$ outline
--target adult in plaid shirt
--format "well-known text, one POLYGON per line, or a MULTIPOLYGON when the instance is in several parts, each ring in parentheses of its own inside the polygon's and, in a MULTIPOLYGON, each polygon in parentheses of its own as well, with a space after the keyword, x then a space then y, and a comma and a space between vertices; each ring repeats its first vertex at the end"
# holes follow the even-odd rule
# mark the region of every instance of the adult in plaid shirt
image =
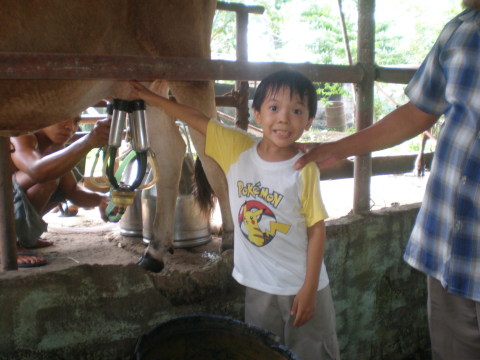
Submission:
POLYGON ((325 168, 346 157, 363 154, 396 145, 428 129, 444 114, 445 120, 438 139, 433 163, 424 199, 404 255, 405 261, 413 267, 425 273, 428 279, 428 313, 433 359, 480 359, 480 96, 480 0, 464 0, 465 11, 458 15, 447 24, 428 55, 405 90, 410 101, 368 128, 336 142, 310 146, 298 145, 308 152, 296 164, 296 168, 300 168, 310 161, 315 161, 320 168, 325 168))

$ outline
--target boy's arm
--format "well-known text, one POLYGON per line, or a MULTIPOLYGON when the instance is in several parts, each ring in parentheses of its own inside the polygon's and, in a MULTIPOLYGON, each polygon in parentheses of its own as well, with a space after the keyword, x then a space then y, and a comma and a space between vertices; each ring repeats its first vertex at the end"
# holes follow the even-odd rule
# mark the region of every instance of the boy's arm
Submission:
POLYGON ((26 174, 32 179, 33 183, 41 183, 59 178, 74 168, 77 163, 93 148, 102 146, 107 144, 108 140, 110 124, 110 120, 98 120, 94 129, 90 133, 66 147, 47 155, 40 155, 38 149, 38 142, 36 136, 32 134, 9 138, 16 149, 11 156, 13 162, 16 168, 26 174))
POLYGON ((132 81, 130 83, 132 87, 132 96, 143 99, 147 104, 161 108, 171 116, 176 119, 180 119, 199 132, 204 135, 206 135, 208 124, 210 119, 198 110, 193 108, 176 102, 156 94, 137 82, 132 81))
POLYGON ((110 197, 102 193, 92 191, 78 183, 71 171, 60 179, 59 187, 66 199, 70 200, 74 204, 81 207, 99 207, 101 217, 105 222, 109 221, 108 217, 105 212, 105 211, 110 201, 110 197))
POLYGON ((312 226, 307 228, 308 241, 307 252, 307 257, 306 274, 303 286, 296 295, 291 311, 292 316, 296 315, 293 325, 297 328, 303 325, 313 317, 315 311, 316 297, 317 290, 320 276, 321 266, 323 259, 325 245, 326 233, 324 221, 322 220, 316 223, 312 226))

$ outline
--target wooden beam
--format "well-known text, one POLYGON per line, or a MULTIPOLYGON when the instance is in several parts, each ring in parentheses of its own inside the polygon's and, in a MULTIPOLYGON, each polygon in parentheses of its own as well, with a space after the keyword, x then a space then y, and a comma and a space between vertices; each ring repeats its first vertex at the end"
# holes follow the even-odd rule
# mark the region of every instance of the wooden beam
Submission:
POLYGON ((211 80, 226 80, 247 81, 262 80, 266 75, 279 70, 292 69, 303 73, 314 82, 326 82, 357 83, 363 80, 364 73, 361 66, 323 65, 304 63, 259 62, 214 60, 195 58, 172 58, 129 56, 88 55, 66 54, 24 53, 8 53, 0 52, 0 79, 28 79, 47 80, 51 79, 70 80, 115 79, 125 80, 132 79, 147 81, 155 79, 204 81, 211 80))
MULTIPOLYGON (((378 157, 372 157, 372 176, 378 175, 401 174, 412 172, 417 154, 413 154, 411 155, 390 156, 378 157)), ((321 180, 334 180, 354 177, 354 163, 350 160, 341 160, 333 166, 322 170, 320 176, 321 180)), ((434 153, 430 152, 424 154, 425 166, 430 169, 434 153)))
POLYGON ((412 66, 410 67, 400 67, 396 68, 388 67, 376 67, 376 73, 375 80, 380 82, 400 84, 407 84, 413 76, 418 68, 417 66, 412 66))
POLYGON ((233 3, 217 2, 217 10, 233 11, 238 12, 243 12, 257 14, 263 14, 265 9, 263 6, 252 6, 239 3, 233 3))
MULTIPOLYGON (((0 79, 100 79, 130 79, 134 77, 140 80, 164 79, 171 80, 261 80, 265 74, 286 68, 290 68, 303 72, 316 82, 358 83, 363 79, 364 71, 361 65, 344 66, 303 63, 259 62, 215 60, 192 58, 173 58, 126 56, 114 56, 67 54, 25 53, 12 53, 0 52, 0 79)), ((375 81, 390 83, 407 84, 419 67, 409 66, 387 67, 375 66, 375 81)))

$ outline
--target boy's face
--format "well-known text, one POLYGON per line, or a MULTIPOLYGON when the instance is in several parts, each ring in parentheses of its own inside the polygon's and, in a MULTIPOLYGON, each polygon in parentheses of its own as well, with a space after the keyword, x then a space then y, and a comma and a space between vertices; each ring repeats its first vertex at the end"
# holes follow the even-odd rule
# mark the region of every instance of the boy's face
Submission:
POLYGON ((304 131, 309 129, 314 118, 309 118, 308 104, 296 93, 291 97, 289 88, 283 87, 278 90, 277 93, 268 93, 260 108, 260 111, 254 110, 256 122, 262 126, 263 132, 263 141, 267 141, 271 145, 281 148, 288 147, 301 137, 304 131))
POLYGON ((78 128, 79 120, 80 122, 80 117, 75 117, 68 120, 58 123, 49 126, 43 129, 43 131, 53 143, 58 144, 64 144, 74 135, 78 128))

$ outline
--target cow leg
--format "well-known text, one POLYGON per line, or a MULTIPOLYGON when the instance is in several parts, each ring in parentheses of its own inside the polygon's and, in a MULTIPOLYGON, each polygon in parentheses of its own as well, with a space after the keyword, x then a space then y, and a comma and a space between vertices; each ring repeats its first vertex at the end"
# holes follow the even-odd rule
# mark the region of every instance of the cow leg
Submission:
MULTIPOLYGON (((204 151, 205 145, 205 140, 204 136, 190 128, 190 134, 196 150, 202 162, 203 167, 209 182, 219 201, 222 218, 222 224, 223 228, 222 237, 222 250, 233 248, 233 223, 228 198, 228 190, 226 180, 222 170, 215 161, 205 155, 204 151)), ((212 82, 169 82, 169 86, 178 102, 184 104, 191 106, 201 111, 212 119, 216 119, 215 95, 212 82)))
MULTIPOLYGON (((147 106, 148 133, 150 142, 150 147, 156 156, 156 160, 159 166, 159 176, 156 186, 157 191, 156 210, 152 231, 152 237, 148 246, 143 256, 139 259, 138 264, 149 271, 158 272, 162 270, 164 266, 164 255, 173 248, 173 240, 176 202, 183 158, 186 150, 186 146, 173 119, 160 109, 152 106, 147 106)), ((151 90, 164 96, 167 96, 167 90, 166 83, 158 81, 149 86, 151 90)))

